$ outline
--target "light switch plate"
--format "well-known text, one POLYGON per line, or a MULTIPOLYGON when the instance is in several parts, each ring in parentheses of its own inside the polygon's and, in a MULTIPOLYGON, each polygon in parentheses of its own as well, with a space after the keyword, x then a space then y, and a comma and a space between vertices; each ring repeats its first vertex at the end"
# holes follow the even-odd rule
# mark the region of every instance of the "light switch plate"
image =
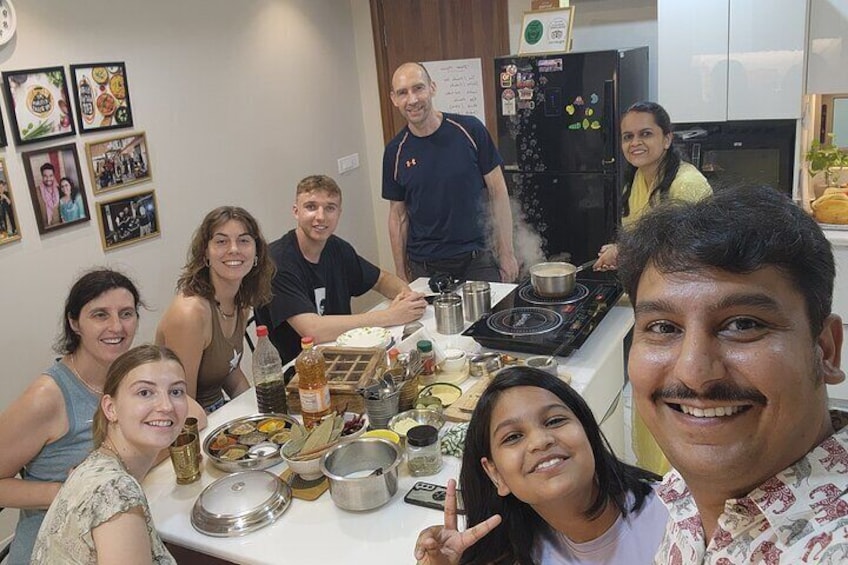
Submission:
POLYGON ((347 172, 355 169, 359 167, 359 153, 355 153, 338 159, 338 170, 339 174, 343 174, 347 172))

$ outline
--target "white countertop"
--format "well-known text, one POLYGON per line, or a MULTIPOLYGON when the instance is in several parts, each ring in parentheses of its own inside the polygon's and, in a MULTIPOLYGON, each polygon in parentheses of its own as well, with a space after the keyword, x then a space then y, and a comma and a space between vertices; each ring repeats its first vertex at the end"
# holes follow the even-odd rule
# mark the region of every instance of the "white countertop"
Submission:
MULTIPOLYGON (((402 499, 417 480, 446 485, 448 478, 459 478, 460 460, 446 455, 441 473, 416 479, 408 474, 405 462, 400 465, 398 492, 387 505, 368 512, 349 512, 336 508, 328 491, 315 501, 294 499, 289 509, 272 525, 239 538, 217 538, 199 534, 190 524, 190 513, 195 500, 205 487, 226 474, 204 461, 200 480, 190 485, 177 486, 170 461, 165 461, 150 472, 143 483, 157 529, 164 540, 238 563, 252 564, 307 563, 322 564, 359 563, 394 565, 413 562, 414 543, 420 529, 442 522, 442 514, 438 511, 407 504, 402 499)), ((622 340, 632 324, 632 313, 625 301, 612 308, 583 346, 569 357, 560 358, 560 371, 571 376, 571 383, 586 399, 598 418, 602 417, 620 390, 623 378, 622 340)), ((211 415, 208 426, 201 434, 201 442, 208 432, 227 421, 244 415, 256 413, 255 395, 248 391, 211 415)), ((470 338, 458 335, 446 336, 436 333, 433 308, 429 306, 421 321, 441 347, 460 347, 469 352, 482 349, 470 338)), ((516 285, 492 284, 493 304, 502 298, 516 285)), ((426 280, 420 279, 410 285, 417 290, 426 290, 426 280)), ((279 474, 285 470, 285 463, 268 470, 279 474)), ((403 328, 393 328, 398 341, 403 328)), ((465 382, 470 386, 474 379, 465 382)))

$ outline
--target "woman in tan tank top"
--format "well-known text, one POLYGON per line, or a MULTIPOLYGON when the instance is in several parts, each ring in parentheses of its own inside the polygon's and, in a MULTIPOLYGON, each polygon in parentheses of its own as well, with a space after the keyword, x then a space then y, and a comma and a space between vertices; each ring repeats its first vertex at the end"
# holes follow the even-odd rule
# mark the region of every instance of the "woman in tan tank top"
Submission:
POLYGON ((245 329, 251 308, 270 302, 271 284, 275 268, 267 252, 268 246, 254 217, 241 207, 224 206, 211 211, 194 234, 188 254, 187 262, 177 283, 177 294, 160 321, 156 333, 156 343, 167 346, 177 354, 185 368, 188 393, 200 403, 207 412, 212 412, 226 402, 223 392, 231 399, 251 387, 240 367, 245 329))

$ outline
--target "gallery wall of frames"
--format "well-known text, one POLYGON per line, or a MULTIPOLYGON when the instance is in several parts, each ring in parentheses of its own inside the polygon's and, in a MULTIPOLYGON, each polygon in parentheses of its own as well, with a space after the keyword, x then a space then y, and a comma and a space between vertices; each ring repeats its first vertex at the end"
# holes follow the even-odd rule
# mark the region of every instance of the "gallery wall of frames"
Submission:
POLYGON ((70 64, 67 72, 63 65, 2 72, 2 88, 6 103, 5 115, 0 114, 0 147, 9 147, 4 121, 7 117, 16 152, 6 151, 5 158, 0 158, 0 245, 16 242, 31 234, 22 234, 17 213, 28 198, 33 209, 39 235, 56 232, 91 221, 92 214, 96 216, 102 247, 107 251, 161 235, 158 207, 154 190, 146 184, 153 180, 147 136, 144 131, 127 131, 135 128, 126 65, 122 62, 70 64), (11 186, 6 160, 10 158, 21 158, 28 187, 11 186), (86 135, 84 156, 79 154, 74 138, 86 134, 100 134, 96 137, 86 135), (96 200, 91 204, 86 195, 87 182, 96 200))

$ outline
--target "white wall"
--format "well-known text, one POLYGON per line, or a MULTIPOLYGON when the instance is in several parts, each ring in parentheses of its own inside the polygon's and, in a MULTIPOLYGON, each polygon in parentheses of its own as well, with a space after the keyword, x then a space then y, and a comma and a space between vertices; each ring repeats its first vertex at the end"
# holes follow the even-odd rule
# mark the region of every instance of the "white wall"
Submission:
MULTIPOLYGON (((15 2, 19 27, 14 40, 0 49, 0 71, 102 61, 126 61, 136 129, 147 133, 154 181, 104 195, 108 198, 143 189, 156 189, 163 237, 106 253, 102 252, 89 176, 83 171, 93 221, 44 236, 38 234, 18 148, 12 143, 0 152, 6 161, 24 240, 0 247, 0 410, 4 409, 54 357, 50 347, 58 331, 62 304, 72 280, 87 267, 105 264, 125 270, 135 279, 152 311, 144 312, 136 344, 151 340, 159 316, 170 300, 192 231, 211 208, 224 204, 239 204, 257 215, 267 238, 275 238, 294 226, 290 211, 297 180, 310 173, 327 173, 338 179, 346 198, 339 234, 354 243, 361 254, 378 262, 378 247, 374 219, 357 54, 365 48, 355 39, 351 3, 331 0, 149 0, 142 2, 106 0, 28 0, 15 2), (338 177, 336 158, 359 152, 362 167, 338 177)), ((74 137, 82 161, 85 142, 110 135, 88 134, 74 137)), ((0 526, 0 540, 8 531, 0 526)))

